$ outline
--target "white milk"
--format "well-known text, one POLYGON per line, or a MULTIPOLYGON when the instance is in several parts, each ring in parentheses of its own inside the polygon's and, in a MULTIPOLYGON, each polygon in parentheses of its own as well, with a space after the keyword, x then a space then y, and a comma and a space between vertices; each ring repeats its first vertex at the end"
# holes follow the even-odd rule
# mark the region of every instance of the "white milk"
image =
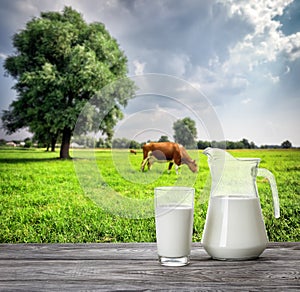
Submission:
POLYGON ((172 206, 162 206, 156 207, 156 215, 155 219, 156 223, 156 231, 157 245, 158 255, 166 257, 181 257, 190 255, 191 243, 192 239, 193 217, 193 208, 190 206, 172 206))
POLYGON ((240 259, 255 258, 259 256, 264 250, 268 241, 262 216, 259 198, 242 196, 235 196, 227 197, 218 196, 214 197, 211 197, 202 240, 203 246, 210 256, 221 259, 240 259))

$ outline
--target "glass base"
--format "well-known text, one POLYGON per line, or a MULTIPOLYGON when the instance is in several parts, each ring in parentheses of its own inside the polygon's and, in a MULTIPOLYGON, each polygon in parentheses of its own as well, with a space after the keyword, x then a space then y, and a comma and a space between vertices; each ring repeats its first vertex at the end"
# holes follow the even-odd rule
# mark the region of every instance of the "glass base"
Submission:
POLYGON ((164 266, 176 267, 188 265, 190 262, 190 258, 189 256, 179 257, 173 258, 175 257, 169 257, 159 256, 159 263, 164 266))

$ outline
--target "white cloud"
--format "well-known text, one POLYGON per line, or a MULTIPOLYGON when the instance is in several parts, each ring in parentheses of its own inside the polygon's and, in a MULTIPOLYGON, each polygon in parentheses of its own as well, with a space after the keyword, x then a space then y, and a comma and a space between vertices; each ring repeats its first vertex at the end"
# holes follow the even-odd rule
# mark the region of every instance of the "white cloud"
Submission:
POLYGON ((135 75, 140 75, 144 74, 144 69, 146 64, 145 62, 141 62, 137 60, 134 60, 133 63, 134 67, 134 71, 135 75))
POLYGON ((271 0, 265 1, 255 0, 249 1, 245 0, 236 2, 232 0, 222 2, 229 7, 230 16, 238 15, 243 18, 252 25, 253 31, 248 34, 240 41, 230 48, 229 53, 229 59, 223 65, 223 71, 226 72, 230 71, 241 72, 251 72, 261 65, 276 61, 280 54, 286 53, 290 61, 300 57, 300 33, 293 34, 289 36, 285 36, 280 29, 281 25, 279 21, 275 20, 274 17, 282 15, 284 10, 293 0, 271 0))
POLYGON ((252 100, 251 98, 245 98, 247 99, 243 99, 241 102, 241 103, 246 105, 250 103, 252 100))
POLYGON ((0 59, 5 59, 9 56, 7 54, 3 53, 0 52, 0 59))
POLYGON ((188 56, 184 54, 172 54, 169 58, 168 62, 169 66, 169 71, 174 73, 174 75, 181 77, 182 77, 186 74, 187 68, 190 64, 190 60, 188 56))
POLYGON ((286 37, 285 40, 284 47, 284 51, 287 55, 289 60, 292 61, 296 60, 296 59, 300 58, 300 32, 298 32, 296 33, 286 37))
POLYGON ((226 6, 229 19, 230 18, 238 17, 250 25, 249 31, 238 40, 227 47, 227 58, 224 59, 224 55, 216 54, 209 59, 206 66, 194 65, 188 80, 192 83, 199 84, 204 93, 211 97, 215 105, 222 104, 222 99, 226 96, 233 98, 226 99, 226 103, 231 101, 235 103, 234 95, 239 98, 241 103, 247 103, 251 100, 241 98, 247 96, 249 92, 252 94, 259 91, 267 92, 268 88, 280 83, 280 78, 290 72, 289 62, 293 61, 300 58, 300 32, 285 36, 281 30, 281 24, 276 17, 282 15, 284 10, 293 0, 282 1, 274 0, 263 1, 257 0, 226 1, 220 0, 219 2, 226 6))
POLYGON ((270 73, 267 73, 264 77, 271 81, 273 84, 278 83, 280 81, 280 77, 278 76, 274 76, 270 73))

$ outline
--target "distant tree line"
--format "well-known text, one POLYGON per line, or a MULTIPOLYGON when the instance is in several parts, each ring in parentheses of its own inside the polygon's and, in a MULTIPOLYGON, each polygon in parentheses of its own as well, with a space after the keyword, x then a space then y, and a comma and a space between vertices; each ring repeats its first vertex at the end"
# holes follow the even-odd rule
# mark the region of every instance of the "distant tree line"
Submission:
MULTIPOLYGON (((229 149, 236 149, 279 148, 286 148, 284 149, 292 148, 292 143, 287 140, 280 145, 263 145, 259 147, 253 142, 250 142, 245 138, 239 141, 212 141, 196 140, 197 134, 196 123, 189 116, 182 119, 179 119, 173 123, 173 131, 174 129, 173 141, 182 145, 188 149, 204 149, 208 147, 224 148, 229 149)), ((168 136, 162 135, 157 141, 149 140, 141 143, 131 139, 131 140, 124 137, 112 139, 113 135, 113 133, 105 138, 101 137, 97 140, 93 137, 86 135, 74 136, 71 145, 72 147, 89 148, 101 148, 140 149, 146 142, 165 142, 170 141, 168 136)), ((42 146, 36 134, 33 139, 42 146)), ((25 144, 29 146, 29 141, 25 144)), ((49 144, 47 144, 47 149, 49 148, 49 144)))
MULTIPOLYGON (((95 141, 95 139, 91 137, 87 136, 83 136, 73 139, 73 143, 80 145, 84 145, 85 148, 109 148, 132 149, 141 149, 144 144, 148 142, 166 142, 170 141, 168 137, 163 135, 157 140, 151 140, 140 142, 131 139, 123 138, 115 138, 111 142, 106 139, 100 138, 95 141)), ((195 143, 195 147, 190 149, 204 149, 210 147, 224 148, 224 144, 226 147, 226 149, 286 149, 293 148, 292 144, 288 139, 280 144, 282 145, 265 145, 257 146, 254 142, 250 142, 245 138, 240 141, 206 141, 200 140, 195 143)), ((34 145, 38 145, 36 146, 42 148, 46 147, 46 145, 42 143, 35 143, 34 139, 26 138, 24 141, 25 142, 24 147, 28 148, 34 145)), ((5 146, 8 141, 4 139, 0 139, 0 146, 5 146)), ((18 145, 23 141, 17 140, 13 140, 12 142, 18 145)))
MULTIPOLYGON (((223 148, 225 144, 227 150, 228 149, 281 149, 279 148, 287 149, 292 148, 292 144, 289 140, 284 141, 281 145, 265 145, 257 146, 254 142, 250 142, 245 138, 240 141, 219 141, 221 142, 215 141, 206 141, 200 140, 195 143, 196 147, 192 149, 204 149, 208 147, 212 147, 223 148)), ((117 138, 112 140, 112 148, 118 148, 140 149, 145 143, 150 142, 150 140, 143 142, 139 142, 125 138, 117 138)), ((103 148, 111 148, 106 145, 104 140, 100 138, 96 143, 96 147, 103 148)), ((153 142, 166 142, 170 141, 168 136, 162 136, 157 140, 151 140, 153 142)))
POLYGON ((245 138, 240 141, 227 141, 229 140, 223 141, 219 141, 221 142, 215 141, 205 141, 199 140, 197 143, 197 148, 200 149, 205 149, 206 147, 210 147, 223 148, 225 144, 227 150, 228 149, 256 149, 260 147, 256 146, 254 142, 250 142, 246 139, 245 138))

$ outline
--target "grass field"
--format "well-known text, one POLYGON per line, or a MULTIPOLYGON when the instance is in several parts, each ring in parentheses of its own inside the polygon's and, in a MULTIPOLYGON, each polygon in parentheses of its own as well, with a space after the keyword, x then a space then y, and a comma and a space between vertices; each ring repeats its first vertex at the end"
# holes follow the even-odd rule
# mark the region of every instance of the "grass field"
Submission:
MULTIPOLYGON (((0 242, 18 243, 23 242, 148 242, 155 241, 155 230, 154 219, 151 215, 153 211, 153 190, 155 186, 170 185, 192 185, 196 188, 193 241, 200 241, 204 225, 209 195, 209 173, 206 157, 199 151, 190 151, 190 155, 198 160, 200 167, 199 174, 193 175, 186 166, 182 167, 178 177, 173 170, 169 175, 166 170, 166 164, 155 164, 150 172, 141 173, 139 169, 142 158, 141 151, 136 155, 129 154, 128 150, 120 151, 98 150, 95 155, 95 160, 92 165, 87 159, 61 160, 57 159, 58 154, 34 149, 0 149, 0 242), (100 197, 95 198, 89 192, 90 182, 94 182, 93 188, 99 188, 100 197), (98 179, 93 175, 97 170, 102 175, 98 179)), ((265 179, 258 177, 257 181, 266 227, 270 241, 300 241, 300 150, 236 150, 230 152, 237 157, 261 157, 261 167, 268 168, 276 177, 280 200, 281 210, 281 217, 276 220, 273 215, 273 207, 271 191, 268 183, 265 179)), ((75 158, 79 152, 73 154, 75 158)))

